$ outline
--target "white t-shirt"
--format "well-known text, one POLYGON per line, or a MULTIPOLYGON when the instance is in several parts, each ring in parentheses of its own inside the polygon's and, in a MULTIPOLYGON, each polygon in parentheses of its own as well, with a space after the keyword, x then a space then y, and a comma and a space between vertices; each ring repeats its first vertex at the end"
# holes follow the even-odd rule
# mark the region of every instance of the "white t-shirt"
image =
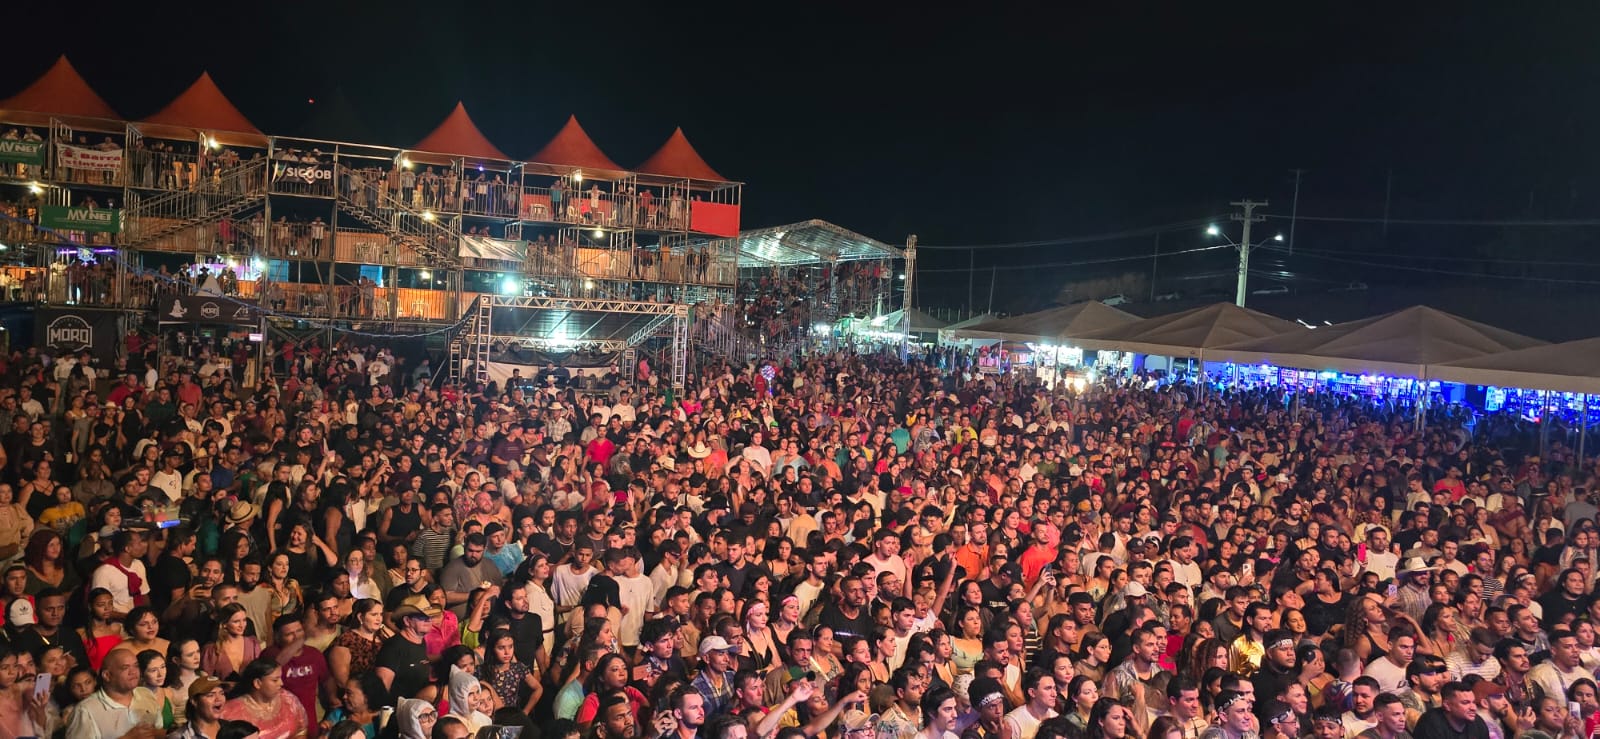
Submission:
POLYGON ((1395 569, 1398 564, 1399 556, 1391 552, 1377 552, 1368 550, 1366 564, 1363 571, 1375 573, 1382 580, 1388 580, 1395 577, 1395 569))
POLYGON ((628 609, 621 616, 618 633, 620 646, 634 647, 639 644, 640 633, 646 612, 652 609, 653 596, 655 588, 651 579, 643 575, 634 575, 615 578, 619 588, 621 604, 628 609))
MULTIPOLYGON (((91 588, 104 588, 110 592, 113 598, 113 610, 120 613, 128 613, 135 607, 134 598, 135 593, 130 592, 128 577, 123 571, 109 564, 103 564, 92 572, 91 588)), ((137 595, 149 596, 150 584, 144 563, 136 558, 126 569, 138 576, 141 582, 137 595)))

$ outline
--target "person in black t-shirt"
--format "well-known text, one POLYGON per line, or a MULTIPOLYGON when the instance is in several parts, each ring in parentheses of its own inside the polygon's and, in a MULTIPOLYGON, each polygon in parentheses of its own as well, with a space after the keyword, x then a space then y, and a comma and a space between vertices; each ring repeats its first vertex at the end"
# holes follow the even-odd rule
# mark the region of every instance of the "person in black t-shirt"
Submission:
POLYGON ((374 672, 386 686, 391 699, 414 697, 428 687, 431 674, 431 665, 422 639, 434 627, 428 616, 414 606, 404 605, 394 611, 393 616, 398 632, 383 643, 374 661, 374 672))
POLYGON ((489 633, 497 629, 506 629, 514 636, 516 659, 524 665, 537 665, 542 669, 548 669, 548 656, 544 651, 544 636, 547 629, 553 630, 554 624, 546 628, 540 615, 530 612, 530 605, 524 581, 512 580, 504 584, 494 608, 486 622, 483 633, 489 633))
POLYGON ((157 613, 163 613, 176 598, 182 598, 191 583, 191 573, 184 559, 194 553, 197 541, 195 533, 186 526, 178 526, 168 532, 166 546, 150 570, 150 600, 157 613))

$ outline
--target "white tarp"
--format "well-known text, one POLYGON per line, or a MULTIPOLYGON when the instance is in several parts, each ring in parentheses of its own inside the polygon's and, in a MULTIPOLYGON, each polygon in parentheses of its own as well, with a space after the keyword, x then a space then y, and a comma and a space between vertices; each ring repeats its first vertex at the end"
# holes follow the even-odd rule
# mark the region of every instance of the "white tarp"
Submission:
POLYGON ((1073 343, 1086 350, 1117 351, 1163 356, 1202 358, 1214 361, 1213 349, 1235 343, 1296 332, 1309 332, 1299 324, 1229 303, 1218 303, 1173 314, 1146 319, 1077 337, 1073 343))
POLYGON ((1430 374, 1429 367, 1542 345, 1546 342, 1466 319, 1425 306, 1415 306, 1379 316, 1229 345, 1206 353, 1206 360, 1242 363, 1263 363, 1308 370, 1325 370, 1355 373, 1384 373, 1416 378, 1440 379, 1430 374))
POLYGON ((1430 379, 1470 384, 1590 394, 1600 394, 1600 337, 1534 347, 1447 363, 1430 367, 1430 379))
POLYGON ((520 243, 478 236, 464 236, 460 238, 459 257, 503 261, 520 262, 524 261, 524 254, 520 243))
POLYGON ((996 340, 1047 343, 1072 343, 1072 339, 1139 321, 1136 316, 1095 300, 1066 306, 950 329, 947 333, 957 339, 996 340))

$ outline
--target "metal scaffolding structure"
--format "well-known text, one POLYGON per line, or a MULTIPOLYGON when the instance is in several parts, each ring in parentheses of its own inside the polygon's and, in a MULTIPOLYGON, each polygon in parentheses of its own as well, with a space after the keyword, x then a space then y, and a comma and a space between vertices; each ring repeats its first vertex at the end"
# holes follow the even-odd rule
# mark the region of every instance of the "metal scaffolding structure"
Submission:
MULTIPOLYGON (((49 222, 48 213, 70 206, 113 211, 120 228, 104 230, 0 226, 0 262, 23 298, 51 305, 149 312, 157 295, 190 290, 195 279, 179 270, 232 273, 222 286, 227 295, 269 307, 273 324, 287 331, 308 322, 400 332, 461 324, 462 336, 482 335, 492 323, 515 327, 498 333, 536 347, 617 349, 660 338, 631 322, 666 311, 686 323, 691 303, 733 300, 739 261, 723 236, 736 232, 743 184, 722 179, 707 167, 676 169, 657 160, 672 146, 687 147, 680 133, 637 172, 609 163, 573 122, 530 161, 509 159, 491 146, 461 145, 460 125, 473 126, 460 108, 416 148, 259 134, 204 77, 182 97, 196 96, 206 111, 232 110, 233 119, 186 119, 169 109, 142 122, 6 106, 21 98, 53 100, 49 93, 0 101, 0 140, 18 143, 0 146, 0 199, 19 219, 49 222)), ((475 351, 453 336, 447 345, 454 367, 475 351)))

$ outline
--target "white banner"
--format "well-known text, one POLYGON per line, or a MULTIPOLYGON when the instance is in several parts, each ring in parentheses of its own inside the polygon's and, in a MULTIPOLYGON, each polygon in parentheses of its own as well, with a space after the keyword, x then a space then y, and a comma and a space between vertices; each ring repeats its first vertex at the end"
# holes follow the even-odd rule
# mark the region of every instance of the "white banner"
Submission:
POLYGON ((124 152, 120 149, 105 151, 62 144, 57 144, 58 164, 63 167, 78 170, 101 171, 121 171, 124 152))

